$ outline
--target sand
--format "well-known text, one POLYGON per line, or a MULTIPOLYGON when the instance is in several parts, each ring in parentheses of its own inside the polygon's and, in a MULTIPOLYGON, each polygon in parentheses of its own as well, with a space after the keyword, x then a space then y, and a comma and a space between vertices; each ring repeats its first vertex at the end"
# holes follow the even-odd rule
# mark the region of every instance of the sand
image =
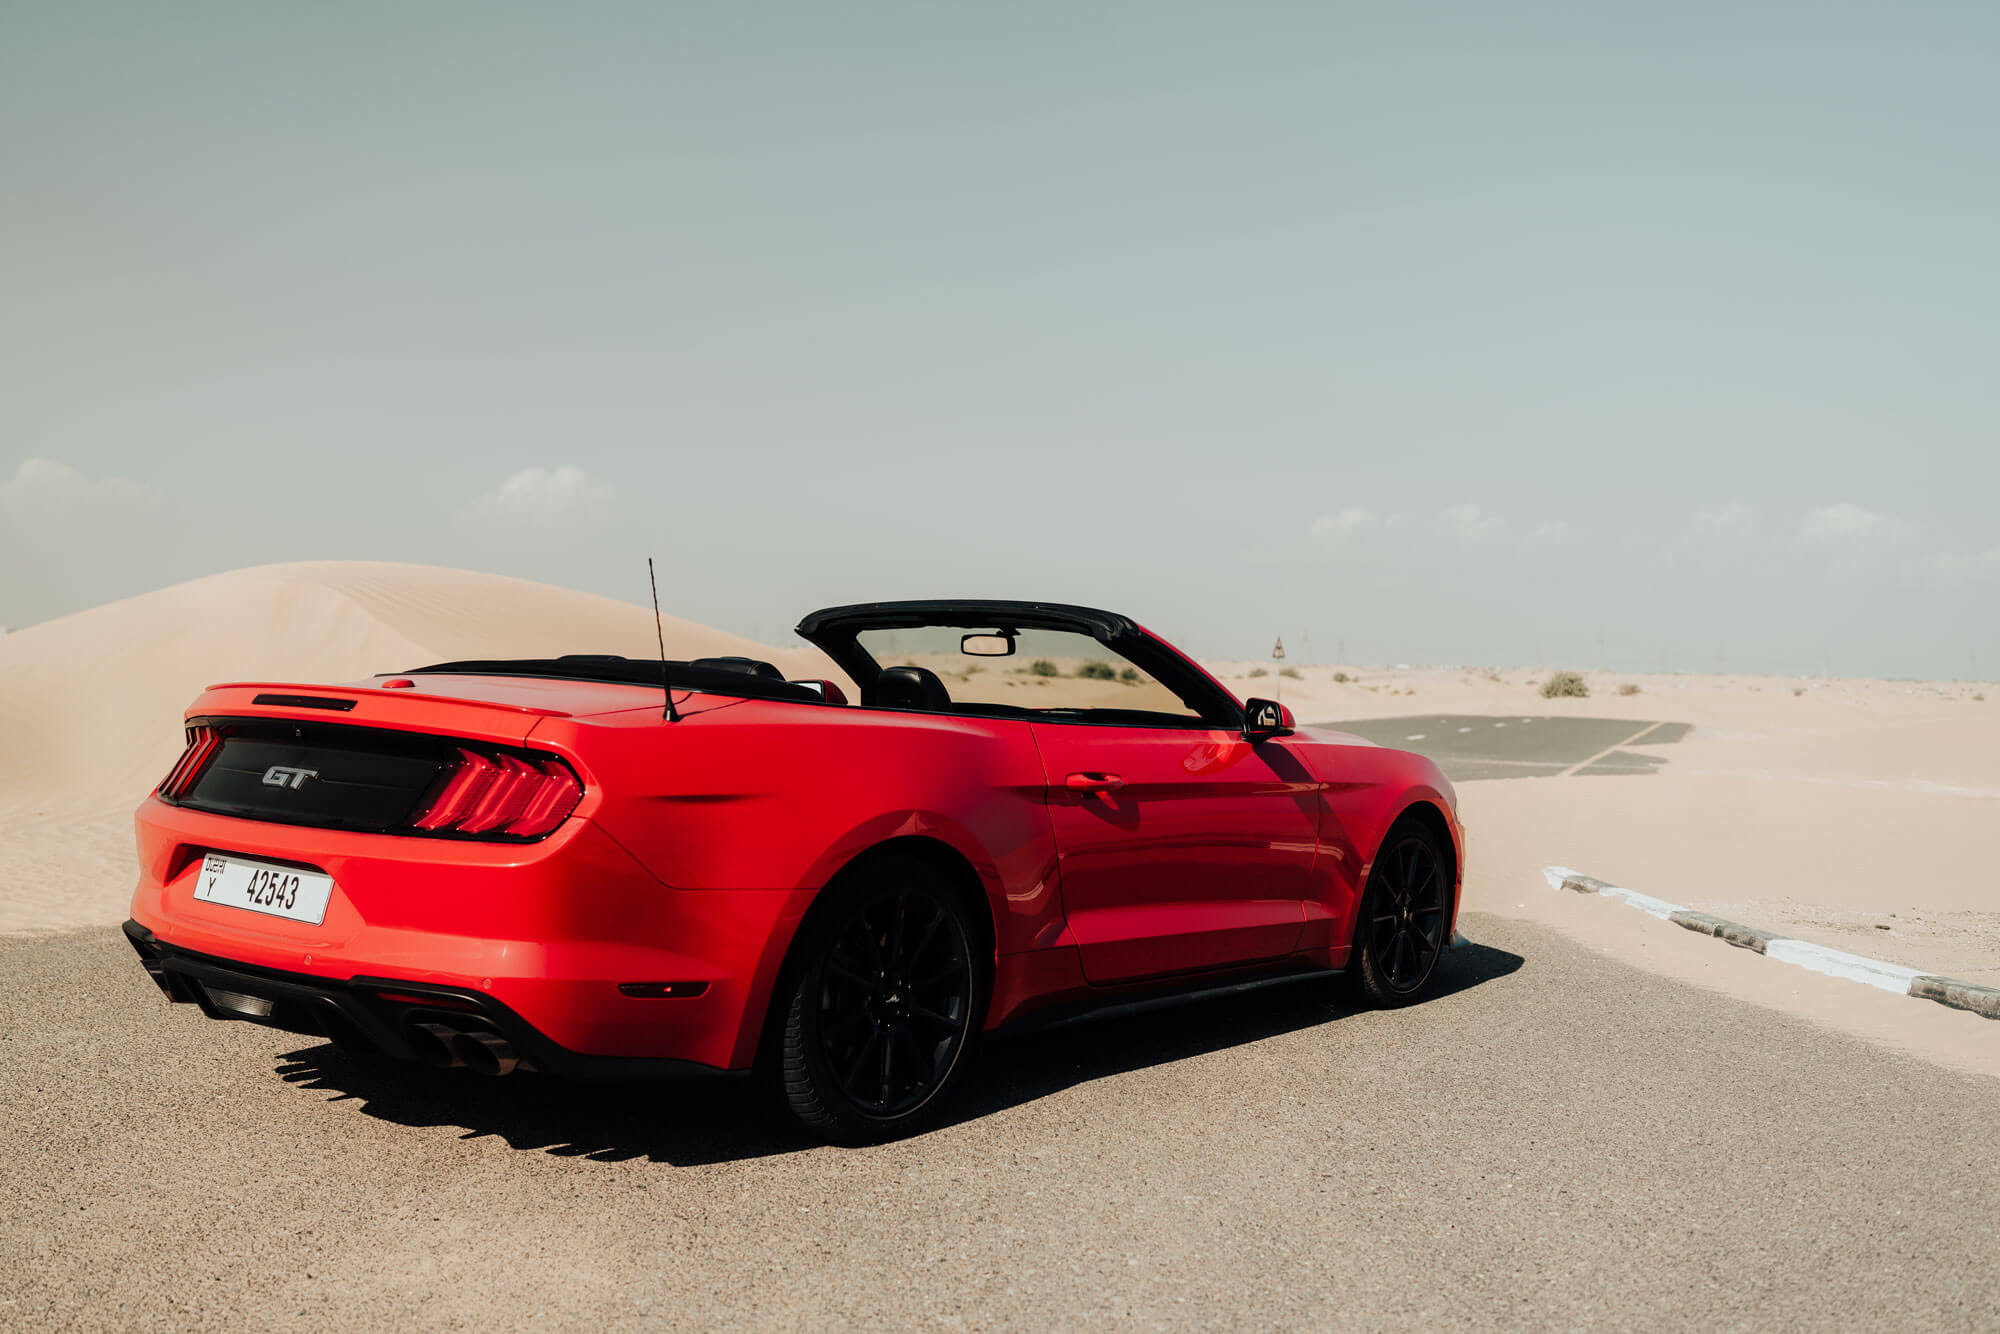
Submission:
MULTIPOLYGON (((1694 725, 1685 740, 1649 751, 1666 762, 1656 775, 1467 782, 1459 790, 1470 845, 1466 909, 1538 920, 1626 961, 1756 1000, 1956 1067, 2000 1075, 2000 1024, 1790 969, 1600 901, 1547 890, 1539 868, 1554 863, 1751 924, 1940 973, 2000 986, 2000 880, 1989 855, 2000 804, 2000 693, 1964 683, 1586 673, 1590 698, 1542 700, 1535 689, 1545 672, 1344 666, 1358 681, 1335 684, 1332 666, 1298 667, 1299 679, 1249 675, 1257 663, 1211 664, 1238 695, 1281 696, 1302 722, 1441 714, 1659 719, 1694 725)), ((457 657, 656 652, 650 608, 496 576, 383 563, 331 562, 262 567, 206 578, 0 636, 0 726, 10 741, 0 787, 0 933, 47 931, 122 920, 132 884, 130 812, 180 751, 182 711, 205 684, 227 678, 335 682, 457 657)), ((666 619, 667 650, 676 657, 737 653, 766 658, 797 676, 835 674, 813 649, 768 647, 682 620, 666 619)), ((1093 681, 1060 687, 1121 696, 1125 688, 1093 681)))

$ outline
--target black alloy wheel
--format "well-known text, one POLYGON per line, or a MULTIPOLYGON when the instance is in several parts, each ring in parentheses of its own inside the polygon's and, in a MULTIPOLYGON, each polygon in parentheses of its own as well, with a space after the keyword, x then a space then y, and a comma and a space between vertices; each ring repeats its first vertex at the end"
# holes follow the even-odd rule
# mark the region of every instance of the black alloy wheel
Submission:
POLYGON ((1415 823, 1398 823, 1379 849, 1361 904, 1349 966, 1364 996, 1377 1005, 1396 1006, 1415 1000, 1427 985, 1448 943, 1452 886, 1448 862, 1430 831, 1415 823))
POLYGON ((794 1115, 809 1129, 835 1142, 859 1143, 908 1134, 954 1080, 977 1033, 976 1000, 982 993, 982 973, 964 908, 931 867, 912 858, 880 863, 862 885, 845 887, 803 930, 795 982, 785 1014, 779 1057, 783 1094, 794 1115))

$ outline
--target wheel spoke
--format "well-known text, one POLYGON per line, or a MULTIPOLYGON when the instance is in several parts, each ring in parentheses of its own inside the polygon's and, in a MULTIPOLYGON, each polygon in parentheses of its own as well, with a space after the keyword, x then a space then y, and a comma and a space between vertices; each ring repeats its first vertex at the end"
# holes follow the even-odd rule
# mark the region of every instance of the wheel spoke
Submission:
POLYGON ((890 1041, 905 1044, 908 1049, 907 1058, 916 1073, 916 1082, 919 1086, 927 1084, 934 1071, 927 1066, 923 1047, 915 1040, 914 1036, 906 1031, 898 1031, 890 1041))
POLYGON ((837 1038, 853 1032, 870 1021, 866 1013, 857 1011, 823 1028, 823 1033, 828 1038, 837 1038))
POLYGON ((826 970, 829 975, 847 984, 865 989, 872 989, 873 981, 837 960, 829 959, 826 970))
POLYGON ((937 970, 911 979, 912 987, 928 989, 940 982, 953 978, 963 976, 966 968, 964 961, 954 956, 937 970))
POLYGON ((913 966, 920 961, 931 944, 938 936, 938 929, 944 923, 946 915, 942 909, 934 907, 934 914, 908 955, 908 963, 913 966))
POLYGON ((880 1041, 880 1030, 878 1028, 871 1031, 858 1050, 842 1083, 843 1088, 852 1092, 871 1054, 880 1041))
POLYGON ((892 1083, 892 1074, 895 1042, 892 1034, 890 1039, 881 1043, 880 1082, 881 1095, 877 1102, 885 1108, 891 1103, 892 1083))
POLYGON ((911 1017, 950 1031, 956 1031, 960 1026, 960 1022, 948 1015, 921 1005, 911 1005, 911 1017))
POLYGON ((864 944, 869 966, 880 970, 884 965, 882 950, 873 928, 868 919, 865 909, 857 918, 856 927, 864 944))

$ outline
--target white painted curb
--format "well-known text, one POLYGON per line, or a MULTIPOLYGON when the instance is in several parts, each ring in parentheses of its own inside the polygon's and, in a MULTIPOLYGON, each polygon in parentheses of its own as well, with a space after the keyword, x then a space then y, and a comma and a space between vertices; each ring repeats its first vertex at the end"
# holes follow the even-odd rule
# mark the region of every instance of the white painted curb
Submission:
POLYGON ((1594 894, 1623 902, 1655 917, 1808 970, 2000 1019, 2000 990, 1928 974, 1917 969, 1855 955, 1735 923, 1604 882, 1566 867, 1548 866, 1542 871, 1551 889, 1594 894))

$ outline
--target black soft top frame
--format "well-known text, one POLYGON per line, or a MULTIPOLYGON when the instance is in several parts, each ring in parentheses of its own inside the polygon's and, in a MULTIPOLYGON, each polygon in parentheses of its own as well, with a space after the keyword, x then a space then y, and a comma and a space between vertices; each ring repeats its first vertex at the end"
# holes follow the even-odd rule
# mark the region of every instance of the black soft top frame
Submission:
MULTIPOLYGON (((456 661, 412 669, 399 675, 467 675, 580 680, 662 687, 662 662, 657 659, 631 659, 615 655, 579 655, 550 659, 481 660, 456 661)), ((704 666, 684 661, 669 661, 665 666, 673 690, 737 697, 824 703, 821 696, 814 688, 745 671, 704 666)))

